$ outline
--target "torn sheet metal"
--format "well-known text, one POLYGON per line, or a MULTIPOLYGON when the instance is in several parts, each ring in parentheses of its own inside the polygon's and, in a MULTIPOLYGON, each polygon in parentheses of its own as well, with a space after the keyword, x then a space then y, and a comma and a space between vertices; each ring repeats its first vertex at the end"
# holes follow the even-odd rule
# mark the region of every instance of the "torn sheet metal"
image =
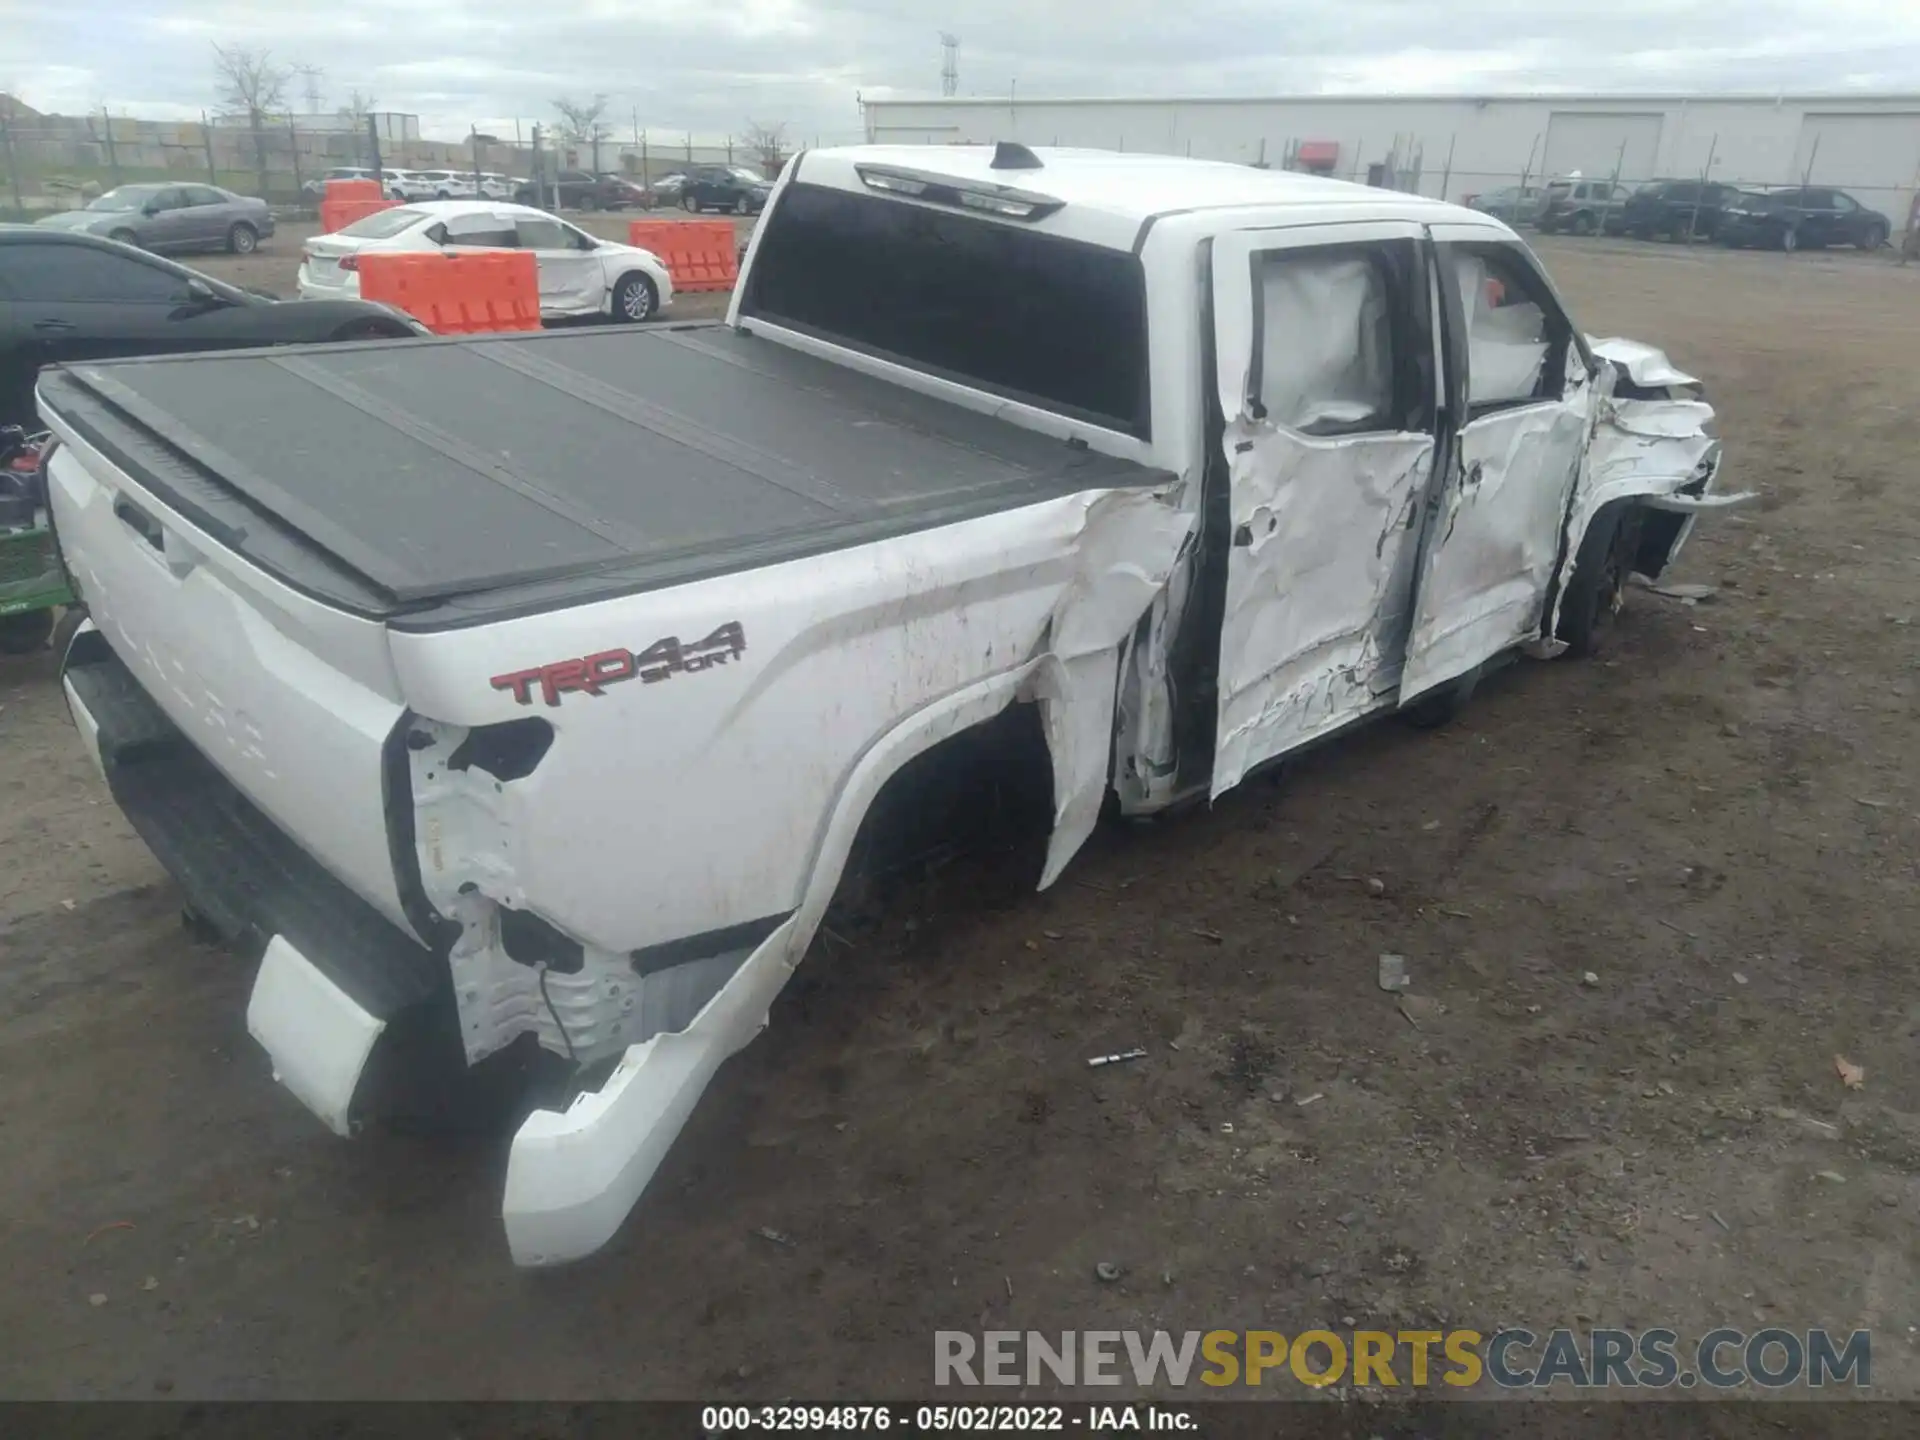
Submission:
POLYGON ((1645 343, 1619 337, 1600 339, 1588 337, 1590 349, 1597 355, 1620 367, 1637 386, 1645 388, 1697 388, 1702 385, 1698 379, 1678 369, 1661 350, 1645 343))
POLYGON ((1404 631, 1418 509, 1431 471, 1435 447, 1431 436, 1413 434, 1317 439, 1264 423, 1241 420, 1228 425, 1224 443, 1231 458, 1233 547, 1228 552, 1225 612, 1220 641, 1218 723, 1212 793, 1216 797, 1237 784, 1252 766, 1377 709, 1390 694, 1404 631))
POLYGON ((1471 423, 1460 436, 1460 469, 1446 485, 1428 531, 1400 696, 1403 703, 1470 671, 1490 657, 1538 635, 1547 589, 1554 572, 1568 499, 1587 439, 1589 397, 1583 387, 1564 401, 1498 412, 1471 423))
POLYGON ((1126 643, 1163 589, 1193 527, 1193 518, 1156 495, 1136 492, 1108 492, 1091 499, 1074 557, 1075 572, 1055 603, 1046 663, 1038 669, 1025 697, 1038 701, 1052 760, 1055 805, 1054 828, 1039 888, 1049 887, 1092 832, 1102 807, 1110 777, 1117 696, 1126 643))

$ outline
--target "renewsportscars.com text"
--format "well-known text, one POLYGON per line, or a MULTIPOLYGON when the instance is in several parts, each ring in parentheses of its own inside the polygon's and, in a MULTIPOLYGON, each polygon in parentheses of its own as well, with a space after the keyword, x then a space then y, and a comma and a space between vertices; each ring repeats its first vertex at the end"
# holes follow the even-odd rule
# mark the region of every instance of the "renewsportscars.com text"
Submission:
POLYGON ((1750 1332, 1723 1327, 1686 1341, 1673 1329, 1505 1330, 1309 1330, 1290 1336, 1278 1331, 1197 1331, 935 1332, 934 1381, 937 1386, 1112 1385, 1227 1388, 1295 1384, 1318 1388, 1341 1384, 1389 1388, 1468 1387, 1603 1390, 1871 1387, 1871 1332, 1794 1331, 1775 1327, 1750 1332))

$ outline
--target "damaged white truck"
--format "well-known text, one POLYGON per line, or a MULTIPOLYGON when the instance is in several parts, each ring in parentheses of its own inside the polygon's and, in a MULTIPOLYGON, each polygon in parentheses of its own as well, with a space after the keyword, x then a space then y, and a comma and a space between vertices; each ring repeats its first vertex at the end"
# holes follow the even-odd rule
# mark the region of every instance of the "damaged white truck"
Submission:
POLYGON ((261 957, 246 1020, 284 1086, 344 1137, 387 1054, 422 1046, 443 1014, 454 1071, 535 1042, 586 1075, 562 1109, 534 1109, 513 1138, 502 1210, 513 1258, 534 1266, 590 1255, 620 1227, 722 1060, 754 1037, 818 927, 864 820, 908 763, 992 725, 1026 725, 1051 762, 1049 885, 1109 806, 1136 817, 1223 793, 1259 767, 1385 711, 1444 714, 1491 664, 1587 649, 1633 570, 1657 576, 1709 508, 1721 452, 1695 384, 1647 347, 1584 338, 1529 250, 1500 222, 1428 199, 1221 163, 1007 146, 814 150, 789 163, 757 231, 727 321, 80 364, 42 378, 39 402, 59 440, 45 466, 58 542, 90 617, 66 652, 62 678, 75 721, 123 810, 208 924, 261 957))

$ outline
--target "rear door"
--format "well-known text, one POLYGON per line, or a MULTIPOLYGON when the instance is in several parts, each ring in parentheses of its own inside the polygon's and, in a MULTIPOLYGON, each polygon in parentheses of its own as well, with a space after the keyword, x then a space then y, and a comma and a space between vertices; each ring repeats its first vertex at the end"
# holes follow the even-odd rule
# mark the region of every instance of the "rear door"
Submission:
POLYGON ((607 293, 603 266, 589 236, 550 216, 516 216, 514 223, 519 248, 536 254, 542 314, 590 314, 604 307, 607 293))
POLYGON ((1837 214, 1833 202, 1833 192, 1827 189, 1808 187, 1799 191, 1794 198, 1800 217, 1800 238, 1802 246, 1824 246, 1835 243, 1837 214))
POLYGON ((208 248, 224 245, 229 225, 237 215, 237 209, 225 194, 208 186, 188 186, 185 190, 187 205, 183 212, 183 234, 186 241, 196 247, 208 248))
POLYGON ((1435 457, 1436 365, 1427 247, 1418 224, 1379 222, 1240 232, 1215 239, 1212 264, 1218 397, 1225 423, 1222 444, 1229 482, 1230 533, 1219 656, 1213 793, 1218 796, 1262 762, 1392 703, 1399 683, 1420 517, 1435 457))
POLYGON ((1547 591, 1556 568, 1567 513, 1592 431, 1597 395, 1588 361, 1562 305, 1526 248, 1475 226, 1448 224, 1427 227, 1436 244, 1441 304, 1445 314, 1447 410, 1463 417, 1444 476, 1433 488, 1420 557, 1412 623, 1400 693, 1403 704, 1474 669, 1488 659, 1540 635, 1547 591))

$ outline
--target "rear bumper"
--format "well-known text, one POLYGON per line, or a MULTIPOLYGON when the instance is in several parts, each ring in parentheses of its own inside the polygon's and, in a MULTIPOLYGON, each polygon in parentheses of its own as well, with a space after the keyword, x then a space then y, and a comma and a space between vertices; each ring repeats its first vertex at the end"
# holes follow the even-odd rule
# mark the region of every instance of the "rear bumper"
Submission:
POLYGON ((445 964, 326 871, 254 805, 186 739, 88 621, 77 634, 65 657, 62 684, 77 728, 121 809, 201 917, 226 941, 263 959, 248 1012, 249 1028, 273 1060, 275 1076, 335 1132, 349 1134, 355 1089, 375 1042, 391 1020, 434 997, 451 984, 445 964))

